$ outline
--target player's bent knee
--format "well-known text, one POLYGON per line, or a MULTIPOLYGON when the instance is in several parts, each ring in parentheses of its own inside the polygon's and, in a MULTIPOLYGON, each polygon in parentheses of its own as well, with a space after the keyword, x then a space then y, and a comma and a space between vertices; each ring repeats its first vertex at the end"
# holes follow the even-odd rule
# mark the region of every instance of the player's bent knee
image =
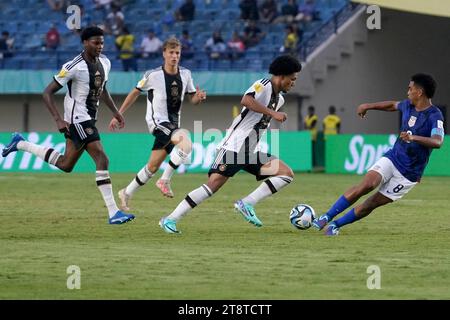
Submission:
POLYGON ((359 193, 361 193, 365 194, 370 192, 376 188, 376 185, 375 185, 371 183, 364 183, 357 189, 359 189, 359 193))
POLYGON ((286 175, 292 178, 293 179, 295 175, 293 171, 290 167, 287 168, 288 170, 286 175))
POLYGON ((293 179, 294 177, 294 173, 292 169, 291 168, 287 166, 283 166, 278 172, 277 175, 283 176, 287 176, 292 178, 293 179))
POLYGON ((176 129, 172 135, 171 139, 172 143, 173 143, 184 149, 191 149, 192 147, 192 143, 190 139, 190 136, 188 131, 184 129, 176 129))

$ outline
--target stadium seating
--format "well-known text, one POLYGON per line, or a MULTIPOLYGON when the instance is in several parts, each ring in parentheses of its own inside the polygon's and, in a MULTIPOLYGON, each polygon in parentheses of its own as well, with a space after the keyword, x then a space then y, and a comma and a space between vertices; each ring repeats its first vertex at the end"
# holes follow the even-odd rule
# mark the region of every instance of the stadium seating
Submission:
MULTIPOLYGON (((135 46, 137 51, 143 37, 150 28, 155 30, 159 38, 163 40, 172 35, 180 36, 183 29, 188 29, 194 41, 195 57, 182 63, 194 70, 249 70, 262 71, 268 63, 279 51, 285 37, 284 24, 265 24, 259 21, 258 25, 266 35, 257 46, 249 49, 243 57, 237 60, 209 61, 204 51, 204 44, 214 30, 220 30, 226 43, 234 31, 243 32, 245 24, 240 18, 239 0, 195 0, 196 10, 194 22, 178 22, 164 26, 161 20, 167 9, 173 10, 176 3, 181 1, 151 0, 129 0, 123 2, 122 11, 125 16, 125 23, 136 37, 135 46)), ((13 57, 0 60, 0 68, 29 69, 57 69, 66 61, 77 54, 80 49, 79 35, 67 29, 65 22, 69 14, 53 11, 45 3, 23 0, 13 0, 0 3, 0 31, 6 30, 14 40, 15 52, 13 57), (52 23, 56 23, 61 36, 61 44, 56 51, 44 49, 45 35, 52 23)), ((317 36, 322 26, 332 19, 336 13, 349 6, 349 0, 316 0, 318 19, 310 23, 300 25, 304 32, 303 42, 299 44, 299 54, 302 58, 327 37, 317 36)), ((114 36, 105 36, 105 52, 112 62, 113 70, 121 70, 121 64, 114 43, 114 36)), ((103 13, 96 9, 92 0, 79 0, 78 3, 83 5, 92 22, 102 23, 103 13)), ((159 59, 155 61, 147 60, 138 61, 139 71, 160 63, 159 59)), ((343 23, 348 17, 339 16, 338 23, 343 23)), ((277 1, 279 8, 286 1, 277 1)), ((305 0, 299 0, 296 4, 300 4, 305 0)))

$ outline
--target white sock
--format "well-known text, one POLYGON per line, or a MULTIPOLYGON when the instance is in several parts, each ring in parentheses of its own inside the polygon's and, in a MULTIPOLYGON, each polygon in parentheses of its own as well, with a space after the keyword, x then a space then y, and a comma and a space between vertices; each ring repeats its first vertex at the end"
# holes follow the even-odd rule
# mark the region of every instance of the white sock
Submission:
POLYGON ((181 201, 174 211, 170 214, 167 218, 177 221, 189 211, 202 202, 213 195, 213 193, 209 187, 205 183, 203 185, 196 189, 190 192, 183 201, 181 201))
POLYGON ((181 164, 185 162, 189 155, 182 150, 177 147, 175 147, 170 154, 170 158, 169 165, 167 165, 161 177, 161 179, 166 180, 170 180, 174 172, 181 164))
POLYGON ((52 148, 43 147, 39 145, 26 141, 19 141, 17 145, 17 149, 31 153, 41 159, 53 165, 55 165, 58 159, 61 155, 60 153, 56 151, 52 148))
POLYGON ((144 185, 150 180, 153 175, 153 174, 148 168, 146 164, 137 174, 136 176, 129 184, 126 188, 125 192, 128 196, 132 196, 136 190, 140 187, 144 185))
POLYGON ((288 176, 275 176, 265 180, 262 184, 246 197, 241 200, 244 202, 250 204, 253 206, 258 202, 267 197, 275 193, 293 181, 293 178, 288 176))
POLYGON ((109 174, 109 171, 105 170, 103 171, 96 171, 96 182, 99 189, 102 195, 108 210, 109 216, 110 218, 114 216, 115 213, 119 210, 117 206, 113 195, 112 186, 109 174))

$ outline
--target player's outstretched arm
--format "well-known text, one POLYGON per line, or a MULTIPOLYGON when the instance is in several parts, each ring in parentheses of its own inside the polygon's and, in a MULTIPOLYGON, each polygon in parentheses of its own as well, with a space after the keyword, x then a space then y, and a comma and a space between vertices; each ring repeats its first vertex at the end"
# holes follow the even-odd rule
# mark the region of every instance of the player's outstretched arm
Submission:
POLYGON ((47 108, 50 112, 57 125, 58 130, 62 133, 67 132, 68 130, 68 125, 63 119, 57 109, 56 104, 54 98, 54 94, 62 88, 62 86, 58 83, 56 81, 52 81, 45 89, 43 95, 44 102, 47 108))
POLYGON ((281 112, 275 111, 266 107, 261 104, 255 99, 251 95, 245 94, 241 100, 241 105, 246 107, 251 110, 255 112, 260 113, 271 116, 274 119, 280 122, 284 122, 287 118, 287 114, 283 112, 281 112))
POLYGON ((196 92, 190 96, 190 99, 191 103, 196 104, 198 104, 206 100, 206 91, 199 89, 199 88, 197 85, 196 92))
POLYGON ((116 129, 117 127, 121 129, 125 126, 125 121, 122 115, 118 110, 109 92, 105 87, 102 93, 101 97, 102 99, 113 114, 114 119, 117 121, 116 125, 116 129))
POLYGON ((384 101, 380 102, 370 103, 365 103, 358 106, 357 109, 357 114, 362 118, 364 118, 368 110, 375 110, 388 111, 392 112, 393 111, 397 111, 397 107, 398 101, 384 101))

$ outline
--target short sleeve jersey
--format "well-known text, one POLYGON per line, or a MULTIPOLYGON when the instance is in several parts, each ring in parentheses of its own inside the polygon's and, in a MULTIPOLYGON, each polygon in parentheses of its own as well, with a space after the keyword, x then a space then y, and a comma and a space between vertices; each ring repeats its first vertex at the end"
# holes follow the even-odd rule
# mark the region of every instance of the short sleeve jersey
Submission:
POLYGON ((146 120, 152 131, 162 122, 169 122, 179 127, 180 123, 181 106, 184 99, 185 93, 191 94, 196 92, 191 73, 188 69, 181 67, 176 75, 169 74, 161 67, 147 71, 137 85, 136 89, 147 92, 147 105, 146 120))
POLYGON ((97 120, 99 101, 106 84, 111 66, 109 59, 105 55, 100 55, 94 63, 89 62, 83 58, 81 53, 72 60, 64 64, 58 74, 54 76, 54 80, 61 86, 67 85, 67 92, 64 99, 64 120, 69 123, 78 123, 92 119, 97 120))
MULTIPOLYGON (((218 147, 235 152, 240 152, 243 146, 245 146, 245 152, 254 152, 258 144, 261 137, 270 125, 271 117, 251 110, 244 105, 240 113, 233 121, 225 137, 220 143, 218 147)), ((273 110, 277 111, 284 105, 284 99, 282 95, 274 93, 271 81, 268 79, 263 78, 255 82, 244 94, 254 96, 254 99, 264 106, 273 110)))
MULTIPOLYGON (((408 99, 397 103, 397 108, 401 113, 401 131, 412 133, 410 134, 426 137, 430 137, 434 135, 438 135, 444 138, 444 127, 443 116, 439 108, 433 105, 422 111, 416 111, 415 107, 408 99)), ((398 138, 392 149, 388 150, 384 156, 390 159, 394 165, 404 177, 413 182, 419 181, 428 162, 432 149, 426 147, 415 142, 407 143, 398 138)))

